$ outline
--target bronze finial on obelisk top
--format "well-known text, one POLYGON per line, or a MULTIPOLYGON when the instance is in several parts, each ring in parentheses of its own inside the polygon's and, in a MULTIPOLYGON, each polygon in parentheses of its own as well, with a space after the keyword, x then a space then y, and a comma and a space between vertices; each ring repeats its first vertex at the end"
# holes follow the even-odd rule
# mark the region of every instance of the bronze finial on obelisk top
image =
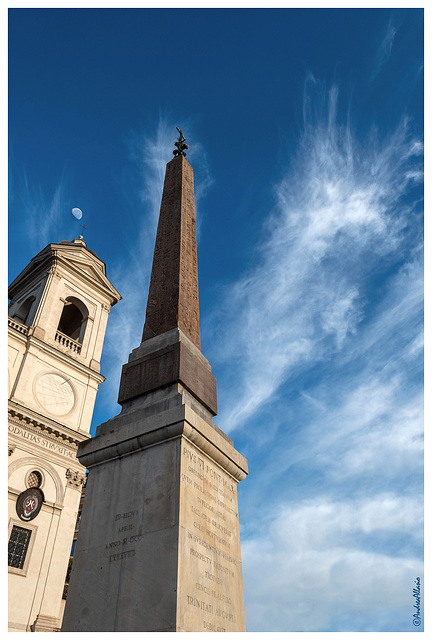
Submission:
POLYGON ((181 130, 177 127, 176 126, 178 133, 179 131, 179 138, 175 141, 174 145, 178 148, 172 151, 175 157, 182 155, 186 158, 186 154, 185 149, 188 149, 188 145, 184 143, 186 140, 181 130))
POLYGON ((145 323, 142 340, 147 340, 176 327, 180 328, 200 350, 199 305, 197 255, 193 170, 186 159, 184 149, 189 148, 184 143, 185 138, 179 129, 180 136, 176 143, 177 149, 173 153, 178 155, 167 164, 154 253, 145 323))

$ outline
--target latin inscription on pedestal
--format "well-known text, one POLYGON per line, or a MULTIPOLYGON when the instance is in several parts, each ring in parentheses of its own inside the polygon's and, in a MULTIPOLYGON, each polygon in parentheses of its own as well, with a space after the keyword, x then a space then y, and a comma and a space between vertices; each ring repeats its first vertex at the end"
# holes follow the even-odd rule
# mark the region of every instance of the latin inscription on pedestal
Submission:
POLYGON ((142 534, 136 532, 139 513, 138 508, 133 510, 116 514, 114 518, 114 523, 119 539, 107 543, 105 548, 109 553, 109 563, 135 556, 136 550, 136 544, 143 538, 142 534))
POLYGON ((183 438, 181 458, 180 535, 179 599, 178 603, 180 630, 194 630, 222 632, 245 630, 243 592, 236 481, 227 473, 191 444, 183 438))

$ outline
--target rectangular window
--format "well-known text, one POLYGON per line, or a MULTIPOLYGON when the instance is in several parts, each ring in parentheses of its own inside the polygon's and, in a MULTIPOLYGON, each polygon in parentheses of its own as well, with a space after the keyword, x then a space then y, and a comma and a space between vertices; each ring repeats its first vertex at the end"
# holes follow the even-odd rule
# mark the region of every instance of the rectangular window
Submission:
POLYGON ((8 545, 8 565, 18 569, 23 569, 32 531, 15 525, 14 525, 12 529, 8 545))

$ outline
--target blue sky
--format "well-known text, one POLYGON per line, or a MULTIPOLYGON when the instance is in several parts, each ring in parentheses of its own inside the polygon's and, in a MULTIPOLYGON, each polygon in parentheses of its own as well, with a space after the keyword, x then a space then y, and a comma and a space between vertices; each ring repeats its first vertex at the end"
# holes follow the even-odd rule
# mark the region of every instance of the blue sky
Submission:
POLYGON ((423 15, 422 9, 226 9, 94 10, 16 9, 9 12, 9 281, 48 243, 78 237, 81 228, 71 214, 72 207, 82 208, 88 246, 107 263, 107 275, 124 298, 110 313, 101 370, 107 379, 98 393, 92 429, 120 411, 116 402, 121 367, 141 339, 164 172, 180 126, 189 144, 188 159, 195 171, 202 348, 217 378, 219 414, 215 420, 249 461, 250 476, 238 485, 247 629, 253 631, 422 631, 412 625, 414 580, 422 575, 423 489, 423 15))

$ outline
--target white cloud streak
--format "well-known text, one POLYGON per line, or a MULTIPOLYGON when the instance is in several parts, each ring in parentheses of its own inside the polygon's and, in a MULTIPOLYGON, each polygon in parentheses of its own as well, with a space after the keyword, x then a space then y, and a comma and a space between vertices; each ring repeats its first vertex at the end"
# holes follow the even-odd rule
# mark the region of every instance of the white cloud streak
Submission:
POLYGON ((391 55, 392 49, 397 30, 393 25, 392 20, 390 20, 387 26, 386 32, 378 50, 376 57, 374 68, 371 76, 371 80, 375 79, 385 64, 389 59, 391 55))
POLYGON ((421 387, 423 282, 421 232, 421 200, 410 191, 422 181, 422 142, 412 136, 407 118, 385 139, 375 130, 359 139, 349 123, 339 124, 335 87, 323 98, 321 85, 309 76, 305 95, 304 130, 298 150, 285 177, 275 188, 276 206, 266 221, 257 263, 249 272, 226 289, 216 320, 217 348, 209 357, 220 366, 219 389, 228 408, 216 421, 227 432, 239 431, 249 450, 251 476, 240 490, 243 566, 249 631, 413 630, 410 596, 414 578, 421 574, 422 511, 421 488, 423 412, 421 387), (296 399, 287 394, 292 383, 298 391, 296 399))
POLYGON ((249 490, 241 494, 240 517, 244 524, 242 549, 248 625, 250 631, 327 630, 366 631, 412 630, 412 612, 409 598, 414 578, 422 573, 421 547, 422 533, 423 400, 420 379, 415 384, 411 378, 421 375, 423 338, 421 329, 422 293, 422 265, 414 262, 408 264, 393 277, 374 320, 350 340, 347 348, 335 356, 328 381, 326 373, 302 395, 303 404, 293 430, 288 403, 276 399, 272 408, 279 421, 271 454, 267 456, 257 443, 251 454, 251 474, 249 490), (343 367, 348 363, 351 368, 348 375, 343 367))
POLYGON ((384 541, 392 540, 397 548, 403 537, 414 542, 421 540, 422 502, 382 492, 371 499, 360 499, 347 502, 331 500, 325 495, 293 505, 280 504, 264 535, 242 543, 242 550, 247 609, 248 629, 256 631, 318 631, 329 630, 350 631, 354 629, 364 631, 412 629, 412 613, 409 598, 415 576, 422 575, 421 561, 407 553, 394 558, 384 549, 371 548, 370 540, 380 536, 384 541))
MULTIPOLYGON (((403 120, 397 130, 383 141, 374 130, 363 142, 357 141, 349 124, 337 125, 337 91, 333 88, 327 96, 327 112, 323 109, 321 93, 315 101, 305 100, 305 127, 298 151, 285 178, 275 188, 277 206, 269 216, 265 228, 265 236, 256 266, 227 290, 221 305, 218 347, 210 359, 222 363, 229 358, 236 358, 235 387, 230 379, 223 390, 227 410, 219 417, 220 426, 228 432, 238 428, 263 407, 287 379, 302 368, 324 360, 340 350, 356 333, 363 319, 369 280, 377 263, 385 257, 396 252, 402 243, 404 230, 415 208, 401 202, 422 171, 418 157, 422 148, 421 142, 411 138, 408 120, 403 120), (309 106, 317 102, 322 106, 317 110, 309 106)), ((311 76, 308 80, 308 95, 320 86, 311 76)))
POLYGON ((60 234, 65 229, 66 210, 65 181, 61 178, 52 195, 47 197, 43 192, 40 186, 31 185, 25 173, 17 179, 17 195, 14 205, 14 210, 18 211, 25 223, 24 227, 34 252, 39 251, 51 242, 61 241, 60 234))

